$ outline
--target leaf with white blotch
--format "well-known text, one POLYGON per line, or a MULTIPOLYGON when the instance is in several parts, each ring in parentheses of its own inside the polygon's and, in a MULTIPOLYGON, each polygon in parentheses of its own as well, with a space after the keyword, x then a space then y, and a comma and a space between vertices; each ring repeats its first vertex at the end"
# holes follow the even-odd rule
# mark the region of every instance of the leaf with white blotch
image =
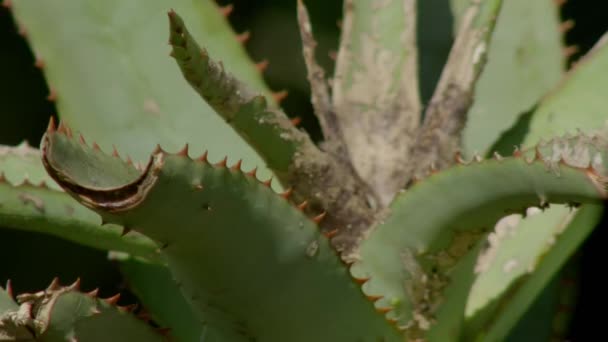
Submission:
POLYGON ((458 278, 465 271, 453 269, 469 251, 475 249, 493 224, 508 211, 515 212, 531 206, 544 206, 549 203, 598 203, 606 198, 606 159, 608 152, 608 143, 603 136, 581 136, 572 138, 556 139, 525 151, 517 151, 513 157, 498 157, 491 160, 473 161, 467 165, 463 163, 433 175, 412 187, 393 202, 390 215, 373 230, 369 238, 362 242, 358 252, 352 256, 357 261, 352 268, 353 276, 360 278, 372 278, 362 286, 365 294, 385 297, 376 303, 377 307, 390 309, 387 316, 398 321, 400 325, 415 337, 425 334, 430 327, 430 334, 454 333, 464 317, 461 311, 466 302, 465 296, 448 296, 443 292, 450 288, 450 278, 455 282, 471 283, 474 277, 458 278), (438 322, 434 326, 434 316, 438 322), (430 293, 424 292, 430 287, 430 293))

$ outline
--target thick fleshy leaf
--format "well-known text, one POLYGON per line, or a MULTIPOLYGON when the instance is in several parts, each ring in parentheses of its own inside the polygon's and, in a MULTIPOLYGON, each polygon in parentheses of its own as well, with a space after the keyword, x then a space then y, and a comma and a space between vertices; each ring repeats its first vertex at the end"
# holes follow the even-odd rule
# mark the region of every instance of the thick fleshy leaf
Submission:
POLYGON ((128 307, 118 307, 114 306, 117 297, 104 300, 97 298, 95 293, 86 294, 79 292, 79 281, 68 287, 61 287, 55 279, 48 288, 43 291, 18 295, 17 300, 21 306, 13 310, 3 313, 0 317, 0 337, 13 338, 19 341, 26 340, 45 342, 84 341, 134 341, 163 341, 166 339, 145 322, 130 315, 128 307))
POLYGON ((170 329, 171 335, 179 341, 198 341, 202 334, 205 324, 198 318, 180 290, 166 266, 145 262, 129 256, 122 258, 115 258, 119 263, 121 272, 127 277, 129 288, 137 297, 150 317, 161 326, 170 329))
POLYGON ((241 172, 238 165, 228 169, 225 164, 211 165, 203 158, 191 160, 184 151, 177 154, 169 154, 159 149, 152 156, 144 174, 133 177, 128 168, 114 165, 115 158, 98 153, 77 141, 57 132, 48 132, 44 139, 43 159, 49 173, 78 200, 97 211, 106 219, 136 229, 159 242, 173 275, 188 301, 206 322, 211 332, 236 341, 255 339, 266 341, 303 341, 324 340, 333 341, 374 340, 398 341, 400 333, 374 308, 372 300, 364 295, 357 280, 353 278, 314 222, 254 177, 241 172))
POLYGON ((264 163, 248 145, 205 104, 200 101, 183 80, 174 62, 168 55, 170 49, 167 45, 166 13, 172 8, 184 14, 193 35, 202 41, 226 67, 257 91, 270 95, 259 72, 250 60, 217 5, 212 1, 175 0, 170 2, 159 0, 107 1, 85 0, 81 1, 55 0, 43 1, 24 0, 12 2, 11 7, 17 23, 27 32, 27 37, 43 71, 56 102, 59 116, 75 130, 80 131, 108 152, 115 144, 121 153, 129 155, 137 161, 144 161, 158 142, 169 149, 176 149, 187 143, 196 150, 210 149, 210 158, 217 161, 227 154, 243 160, 248 167, 259 166, 266 177, 269 173, 262 169, 264 163))
POLYGON ((334 120, 339 129, 355 169, 379 195, 383 205, 387 205, 403 184, 403 164, 409 160, 409 150, 415 138, 415 131, 419 124, 421 107, 418 86, 418 54, 416 40, 417 17, 415 0, 377 2, 365 0, 345 0, 344 5, 344 18, 342 22, 342 36, 336 62, 336 68, 333 85, 333 104, 334 120))
MULTIPOLYGON (((397 198, 391 207, 391 215, 378 225, 367 240, 363 241, 356 257, 360 260, 352 268, 353 275, 362 278, 372 277, 363 287, 365 294, 385 296, 375 306, 392 308, 387 317, 395 319, 415 337, 431 327, 435 317, 445 315, 446 308, 463 308, 467 298, 448 296, 443 290, 450 288, 450 276, 464 273, 452 269, 456 264, 465 269, 466 261, 459 262, 471 249, 475 248, 496 221, 510 211, 518 211, 531 206, 545 206, 549 203, 601 202, 606 196, 605 160, 607 152, 605 138, 580 136, 575 138, 553 140, 529 150, 516 152, 514 157, 500 158, 456 166, 425 179, 397 198), (461 305, 452 306, 454 301, 462 301, 461 305)), ((451 316, 464 318, 461 311, 451 316)), ((465 281, 459 276, 451 282, 465 281)), ((456 333, 443 327, 444 333, 456 333)))
POLYGON ((588 133, 604 128, 608 120, 606 110, 607 102, 604 90, 608 85, 608 43, 608 34, 605 34, 592 50, 564 77, 559 85, 554 89, 539 103, 538 107, 534 112, 529 125, 529 133, 525 141, 525 145, 533 144, 537 141, 548 136, 561 135, 568 133, 575 133, 575 130, 581 130, 588 133))
MULTIPOLYGON (((510 0, 505 2, 498 18, 488 53, 488 62, 476 85, 474 102, 468 113, 467 124, 463 132, 463 150, 465 154, 471 156, 476 153, 486 155, 498 136, 514 124, 519 116, 528 110, 560 80, 564 70, 565 62, 562 50, 562 34, 559 29, 560 25, 559 11, 553 0, 510 0)), ((554 132, 551 136, 562 133, 554 132)), ((462 1, 452 1, 453 4, 462 1)))
POLYGON ((101 219, 98 214, 82 206, 62 190, 47 174, 40 160, 40 151, 23 144, 16 147, 0 146, 0 221, 4 227, 52 235, 98 249, 122 251, 157 262, 161 262, 160 254, 156 251, 157 246, 154 242, 138 233, 132 233, 122 236, 124 229, 116 224, 101 225, 101 219))
POLYGON ((486 64, 488 50, 491 45, 494 30, 497 17, 501 11, 502 0, 489 0, 487 1, 471 1, 462 17, 456 37, 434 92, 426 108, 423 122, 416 135, 416 142, 411 148, 411 155, 410 159, 416 162, 404 164, 406 178, 403 184, 408 184, 415 178, 425 177, 430 167, 442 169, 453 164, 453 157, 456 152, 461 150, 462 138, 462 131, 467 120, 467 114, 476 96, 475 92, 477 81, 486 64))
POLYGON ((587 204, 582 207, 560 235, 556 237, 551 249, 533 265, 532 273, 527 274, 516 282, 516 291, 512 291, 512 296, 502 302, 504 306, 500 311, 496 312, 492 318, 492 324, 487 329, 485 335, 488 340, 501 340, 505 338, 537 297, 584 241, 596 226, 602 216, 603 209, 601 205, 591 205, 587 204))

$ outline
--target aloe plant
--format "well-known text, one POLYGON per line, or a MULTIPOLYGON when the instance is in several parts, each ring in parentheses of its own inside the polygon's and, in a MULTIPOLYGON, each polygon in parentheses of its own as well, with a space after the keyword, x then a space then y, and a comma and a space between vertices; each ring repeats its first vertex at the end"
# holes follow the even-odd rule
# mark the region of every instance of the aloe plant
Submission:
POLYGON ((317 144, 280 107, 281 94, 273 94, 262 81, 258 65, 250 61, 225 19, 232 7, 219 7, 211 1, 48 1, 18 0, 4 3, 23 28, 47 80, 61 122, 50 121, 39 150, 24 144, 0 148, 0 224, 11 228, 49 234, 104 251, 117 262, 145 310, 116 305, 118 297, 99 299, 96 292, 81 293, 78 283, 62 287, 56 279, 42 292, 13 295, 10 284, 0 291, 0 340, 79 341, 148 341, 168 339, 186 341, 498 341, 516 338, 530 316, 540 321, 525 333, 532 341, 564 332, 569 317, 545 317, 566 293, 555 283, 567 261, 597 224, 608 189, 608 139, 601 110, 607 103, 601 91, 606 83, 608 52, 604 39, 574 68, 566 72, 557 6, 551 1, 451 0, 456 34, 431 98, 423 107, 419 85, 432 83, 432 75, 419 74, 418 64, 430 37, 416 28, 428 18, 416 15, 418 2, 345 0, 340 43, 332 82, 316 60, 316 42, 305 3, 297 1, 297 16, 312 102, 324 139, 317 144))

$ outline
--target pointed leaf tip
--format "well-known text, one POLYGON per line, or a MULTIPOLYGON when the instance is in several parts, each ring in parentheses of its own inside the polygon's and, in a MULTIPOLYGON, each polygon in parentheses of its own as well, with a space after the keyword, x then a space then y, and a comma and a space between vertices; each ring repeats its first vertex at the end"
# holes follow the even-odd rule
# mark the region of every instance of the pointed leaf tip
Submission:
POLYGON ((5 290, 10 297, 13 298, 14 298, 13 290, 12 287, 12 283, 10 279, 8 279, 6 283, 5 290))
POLYGON ((188 151, 189 149, 189 145, 186 143, 184 147, 179 151, 178 150, 177 155, 185 157, 189 157, 188 151))
POLYGON ((269 65, 269 61, 265 59, 255 64, 256 69, 260 72, 264 72, 268 67, 269 65))
POLYGON ((297 209, 301 211, 303 211, 308 206, 308 202, 309 201, 305 200, 303 202, 298 205, 297 204, 297 209))
POLYGON ((47 133, 51 134, 55 132, 56 131, 56 127, 55 120, 53 116, 51 116, 49 122, 49 123, 47 127, 47 133))
POLYGON ((52 291, 57 290, 62 287, 61 286, 59 282, 59 278, 55 276, 47 288, 47 291, 52 291))
POLYGON ((111 305, 115 305, 118 301, 120 299, 121 295, 122 294, 118 293, 116 295, 103 299, 105 302, 111 305))
POLYGON ((197 161, 207 163, 208 161, 208 151, 205 151, 201 156, 196 159, 197 161))
POLYGON ((232 171, 241 171, 242 163, 242 159, 239 159, 231 168, 232 171))
POLYGON ((246 31, 242 33, 237 35, 236 38, 239 43, 243 44, 247 42, 250 38, 250 32, 248 31, 246 31))
POLYGON ((221 161, 213 165, 216 167, 226 167, 227 163, 227 156, 225 156, 221 161))
POLYGON ((234 10, 234 6, 233 4, 230 4, 220 7, 220 11, 221 13, 224 17, 228 17, 233 11, 234 10))
POLYGON ((81 283, 81 279, 79 276, 72 284, 68 286, 68 290, 79 291, 80 289, 81 283))

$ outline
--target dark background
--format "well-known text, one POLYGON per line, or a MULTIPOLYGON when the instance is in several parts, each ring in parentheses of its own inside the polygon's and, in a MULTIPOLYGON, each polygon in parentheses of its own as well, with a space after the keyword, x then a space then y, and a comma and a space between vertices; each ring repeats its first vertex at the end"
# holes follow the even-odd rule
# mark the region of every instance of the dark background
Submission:
MULTIPOLYGON (((290 94, 283 103, 285 110, 292 115, 301 117, 305 128, 315 137, 319 137, 318 124, 312 115, 304 68, 299 47, 299 38, 295 18, 295 0, 232 0, 235 8, 229 19, 238 33, 249 29, 252 38, 246 45, 254 61, 268 59, 271 64, 265 74, 268 83, 273 90, 287 89, 290 94)), ((0 283, 12 277, 16 292, 40 290, 56 275, 65 283, 70 282, 81 276, 85 290, 100 286, 102 295, 108 296, 118 291, 126 292, 119 273, 114 265, 106 260, 105 253, 76 245, 56 238, 0 228, 0 283)), ((18 35, 8 11, 0 7, 0 144, 16 144, 25 139, 36 147, 55 107, 45 99, 48 93, 42 74, 33 65, 33 57, 24 40, 18 35)), ((569 339, 579 341, 591 336, 604 336, 604 315, 595 313, 602 308, 599 303, 605 299, 606 280, 602 280, 603 262, 607 259, 602 249, 608 241, 605 220, 602 229, 596 229, 578 256, 582 260, 579 299, 575 309, 569 339)), ((571 57, 571 63, 585 53, 608 28, 608 1, 571 0, 562 6, 562 19, 575 19, 576 26, 565 35, 566 45, 577 45, 580 51, 571 57)), ((337 22, 341 12, 341 2, 336 0, 315 1, 309 0, 308 4, 319 46, 318 59, 329 70, 334 66, 327 53, 336 50, 339 32, 337 22)), ((447 13, 445 7, 428 8, 430 0, 421 0, 432 13, 447 13)), ((127 294, 120 302, 127 305, 135 300, 127 294)), ((425 70, 424 60, 421 69, 425 70)))

